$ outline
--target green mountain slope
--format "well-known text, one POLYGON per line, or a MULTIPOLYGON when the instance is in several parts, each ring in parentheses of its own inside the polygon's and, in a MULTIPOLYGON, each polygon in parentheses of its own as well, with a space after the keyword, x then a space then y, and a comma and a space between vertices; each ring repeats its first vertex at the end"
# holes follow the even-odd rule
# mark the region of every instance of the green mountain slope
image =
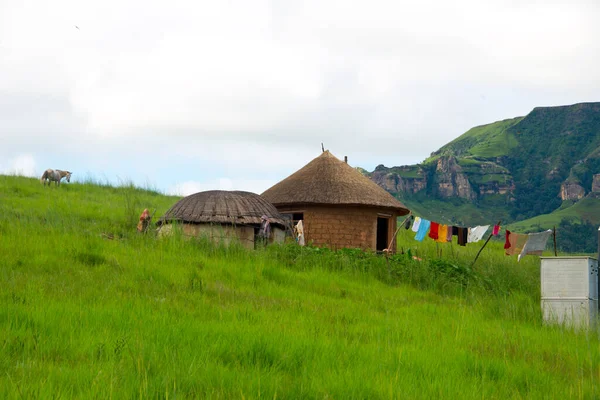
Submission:
POLYGON ((560 224, 564 219, 576 223, 588 222, 596 226, 600 226, 600 198, 589 196, 575 203, 569 202, 565 202, 564 206, 548 214, 543 214, 529 219, 516 222, 510 224, 509 229, 521 232, 528 232, 543 229, 549 229, 560 224))
POLYGON ((509 130, 510 128, 522 121, 524 117, 515 118, 475 127, 443 147, 437 152, 435 152, 436 156, 425 161, 426 163, 433 160, 440 155, 451 155, 467 157, 469 156, 484 159, 504 156, 509 154, 511 150, 519 144, 515 134, 509 130))
POLYGON ((600 208, 595 196, 600 192, 600 103, 583 103, 570 106, 536 108, 526 116, 501 121, 473 128, 433 153, 422 164, 390 168, 380 165, 368 176, 422 215, 432 219, 470 225, 502 221, 509 223, 524 221, 518 227, 527 230, 559 223, 566 218, 579 222, 599 223, 600 208))

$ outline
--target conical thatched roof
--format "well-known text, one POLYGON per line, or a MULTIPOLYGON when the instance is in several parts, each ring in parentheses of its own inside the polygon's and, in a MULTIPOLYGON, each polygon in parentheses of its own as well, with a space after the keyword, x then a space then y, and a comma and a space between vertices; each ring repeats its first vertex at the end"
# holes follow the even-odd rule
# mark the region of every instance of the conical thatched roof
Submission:
POLYGON ((321 155, 293 174, 264 192, 262 196, 276 206, 310 204, 360 205, 377 206, 397 210, 402 216, 410 211, 389 193, 346 163, 333 156, 329 151, 325 151, 321 155))
POLYGON ((261 216, 266 215, 271 223, 285 228, 284 219, 273 205, 257 194, 243 191, 229 191, 215 190, 196 193, 182 199, 172 206, 157 223, 159 225, 175 221, 187 223, 221 223, 243 225, 261 225, 261 216))

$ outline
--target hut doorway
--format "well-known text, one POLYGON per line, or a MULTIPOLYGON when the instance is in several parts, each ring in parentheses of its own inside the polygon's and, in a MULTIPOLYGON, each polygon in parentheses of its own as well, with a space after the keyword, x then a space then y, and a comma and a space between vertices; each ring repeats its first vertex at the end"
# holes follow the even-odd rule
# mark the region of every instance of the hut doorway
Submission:
POLYGON ((383 217, 377 217, 376 244, 376 250, 381 251, 387 248, 389 240, 388 241, 389 223, 389 218, 383 217))

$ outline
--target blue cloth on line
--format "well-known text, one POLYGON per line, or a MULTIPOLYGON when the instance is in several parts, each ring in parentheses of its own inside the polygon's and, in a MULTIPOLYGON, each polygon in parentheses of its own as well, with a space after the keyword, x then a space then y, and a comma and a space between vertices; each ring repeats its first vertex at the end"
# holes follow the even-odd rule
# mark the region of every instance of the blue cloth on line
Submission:
POLYGON ((415 236, 415 240, 419 241, 423 241, 424 238, 428 231, 430 227, 431 221, 425 219, 421 219, 421 224, 420 222, 419 228, 415 236))

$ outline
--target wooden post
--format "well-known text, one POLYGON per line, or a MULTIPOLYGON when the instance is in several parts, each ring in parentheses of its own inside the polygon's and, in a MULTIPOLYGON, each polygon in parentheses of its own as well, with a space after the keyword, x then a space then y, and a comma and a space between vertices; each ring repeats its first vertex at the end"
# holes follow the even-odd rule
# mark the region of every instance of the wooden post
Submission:
POLYGON ((553 229, 553 240, 554 250, 555 258, 557 255, 557 248, 556 231, 556 226, 554 226, 553 229))
MULTIPOLYGON (((492 232, 488 237, 481 249, 480 249, 471 265, 471 267, 474 265, 478 258, 481 253, 490 240, 493 235, 493 230, 492 232)), ((500 226, 502 221, 501 220, 496 224, 500 226)))
POLYGON ((397 228, 392 237, 388 246, 388 250, 391 251, 392 246, 394 239, 395 241, 396 236, 400 229, 401 228, 403 227, 407 220, 411 217, 412 213, 413 212, 409 212, 409 213, 405 219, 403 220, 401 224, 397 226, 397 228))
POLYGON ((598 260, 600 260, 600 228, 599 226, 598 233, 598 260))

